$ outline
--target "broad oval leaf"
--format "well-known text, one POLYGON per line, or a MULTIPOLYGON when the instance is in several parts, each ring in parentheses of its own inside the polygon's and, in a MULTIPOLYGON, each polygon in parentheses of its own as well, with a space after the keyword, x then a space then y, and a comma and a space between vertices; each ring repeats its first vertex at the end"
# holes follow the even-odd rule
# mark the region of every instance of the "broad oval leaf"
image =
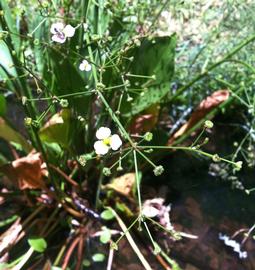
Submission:
POLYGON ((70 142, 70 136, 71 116, 71 111, 68 109, 63 109, 63 110, 56 114, 52 116, 48 122, 45 125, 39 132, 40 137, 43 142, 52 143, 57 143, 65 147, 68 147, 70 142))
POLYGON ((101 218, 105 220, 110 220, 114 218, 114 215, 112 211, 108 209, 106 210, 104 210, 101 214, 101 218))
POLYGON ((97 253, 92 256, 92 260, 95 262, 103 262, 105 259, 105 255, 101 253, 97 253))
POLYGON ((30 152, 32 149, 32 147, 21 134, 14 130, 4 119, 0 117, 0 137, 10 142, 14 142, 22 146, 22 149, 26 152, 30 152))
POLYGON ((28 241, 29 245, 36 251, 41 253, 44 252, 47 247, 47 243, 44 238, 36 237, 32 237, 34 238, 29 238, 28 241))
POLYGON ((107 228, 106 227, 104 228, 103 229, 102 233, 100 237, 100 242, 104 244, 108 243, 110 241, 111 237, 111 231, 107 228))

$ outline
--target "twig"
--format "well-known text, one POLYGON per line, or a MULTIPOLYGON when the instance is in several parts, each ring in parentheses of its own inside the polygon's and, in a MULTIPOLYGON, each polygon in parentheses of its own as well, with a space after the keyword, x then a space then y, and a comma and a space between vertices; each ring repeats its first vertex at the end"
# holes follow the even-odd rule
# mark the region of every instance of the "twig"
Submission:
POLYGON ((74 186, 76 186, 76 187, 80 185, 76 182, 65 173, 60 169, 59 168, 54 166, 53 164, 49 164, 49 168, 50 167, 53 169, 69 182, 71 184, 74 186))
POLYGON ((68 250, 64 259, 64 261, 62 265, 62 270, 65 270, 67 267, 72 254, 75 248, 78 244, 80 240, 80 238, 78 237, 76 237, 70 246, 68 250))
POLYGON ((75 270, 80 270, 82 262, 83 257, 84 243, 83 234, 81 234, 79 240, 78 250, 77 257, 77 261, 75 270))

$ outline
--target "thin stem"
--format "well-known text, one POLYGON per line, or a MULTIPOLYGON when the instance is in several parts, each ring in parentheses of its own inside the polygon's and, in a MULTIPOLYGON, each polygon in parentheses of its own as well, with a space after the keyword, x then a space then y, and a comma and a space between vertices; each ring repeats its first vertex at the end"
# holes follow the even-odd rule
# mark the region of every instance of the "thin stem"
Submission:
POLYGON ((140 190, 139 175, 138 168, 137 159, 136 150, 133 150, 134 161, 135 169, 135 175, 136 183, 137 191, 138 201, 140 216, 142 212, 142 203, 140 190))

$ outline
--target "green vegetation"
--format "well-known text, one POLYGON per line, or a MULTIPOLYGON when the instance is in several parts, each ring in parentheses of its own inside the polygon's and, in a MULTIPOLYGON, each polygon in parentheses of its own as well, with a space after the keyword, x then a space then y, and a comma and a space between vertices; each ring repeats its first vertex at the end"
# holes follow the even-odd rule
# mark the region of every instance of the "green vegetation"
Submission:
MULTIPOLYGON (((253 47, 255 42, 254 27, 254 1, 200 1, 124 1, 85 0, 79 1, 32 1, 0 0, 0 177, 0 204, 3 215, 0 219, 0 258, 4 258, 0 269, 87 269, 98 266, 110 270, 113 265, 113 254, 118 252, 121 241, 126 238, 144 269, 152 269, 156 259, 159 269, 181 269, 157 236, 158 231, 172 241, 196 236, 175 230, 169 219, 162 221, 159 210, 149 203, 156 203, 167 216, 170 209, 161 199, 149 202, 144 201, 142 187, 144 178, 160 179, 168 169, 163 161, 178 151, 206 161, 213 169, 218 178, 230 182, 229 189, 233 188, 249 196, 253 191, 254 185, 249 181, 243 184, 239 177, 241 168, 255 169, 255 98, 254 83, 255 75, 253 47), (221 151, 214 147, 219 139, 214 137, 215 122, 219 126, 231 128, 236 139, 221 151), (148 249, 146 255, 141 246, 148 249), (90 249, 89 241, 94 243, 90 249)), ((246 239, 254 234, 252 226, 245 235, 246 239)))

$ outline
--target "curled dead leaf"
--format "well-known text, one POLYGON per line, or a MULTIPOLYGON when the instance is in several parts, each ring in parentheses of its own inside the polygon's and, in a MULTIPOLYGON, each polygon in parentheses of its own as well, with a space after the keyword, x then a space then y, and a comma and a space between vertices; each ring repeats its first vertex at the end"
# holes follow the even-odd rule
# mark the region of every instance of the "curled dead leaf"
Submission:
POLYGON ((207 97, 203 100, 201 102, 199 105, 191 115, 191 116, 187 122, 175 133, 173 135, 168 141, 168 145, 171 145, 177 138, 181 136, 193 127, 209 113, 215 108, 225 101, 229 98, 229 91, 227 90, 220 90, 216 91, 211 95, 207 97))
POLYGON ((112 180, 111 183, 108 184, 104 187, 111 189, 115 190, 115 191, 120 193, 128 197, 132 197, 132 193, 133 187, 135 183, 135 173, 129 173, 125 174, 112 180))
POLYGON ((48 176, 48 172, 46 168, 46 164, 42 161, 41 153, 33 152, 33 151, 26 156, 15 160, 9 164, 6 164, 0 167, 0 171, 4 173, 8 178, 11 182, 13 184, 21 189, 21 190, 26 189, 44 189, 45 187, 44 177, 48 176))

